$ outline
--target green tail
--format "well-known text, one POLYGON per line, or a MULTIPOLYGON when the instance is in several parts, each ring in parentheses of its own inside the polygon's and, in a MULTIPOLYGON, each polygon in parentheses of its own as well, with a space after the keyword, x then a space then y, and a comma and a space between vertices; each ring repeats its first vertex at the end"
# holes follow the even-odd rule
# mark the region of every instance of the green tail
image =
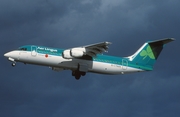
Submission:
POLYGON ((142 65, 145 71, 146 70, 153 70, 153 67, 158 57, 163 49, 164 45, 170 42, 176 40, 172 38, 166 38, 168 39, 164 39, 153 41, 148 42, 143 45, 136 53, 129 57, 130 61, 131 61, 138 66, 139 66, 140 69, 142 65))

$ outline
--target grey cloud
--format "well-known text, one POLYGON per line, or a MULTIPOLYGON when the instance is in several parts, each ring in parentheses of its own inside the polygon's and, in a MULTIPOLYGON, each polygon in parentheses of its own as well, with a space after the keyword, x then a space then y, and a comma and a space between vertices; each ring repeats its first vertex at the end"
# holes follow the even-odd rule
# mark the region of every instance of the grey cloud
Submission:
POLYGON ((179 116, 179 79, 180 75, 178 71, 179 69, 178 56, 179 32, 179 1, 175 0, 156 1, 148 0, 144 1, 120 0, 83 0, 73 1, 57 0, 45 1, 41 0, 35 1, 14 1, 0 1, 0 42, 1 46, 0 57, 1 62, 0 93, 0 116, 8 117, 41 116, 47 117, 72 116, 123 116, 154 117, 179 116), (31 44, 42 45, 63 48, 68 48, 103 41, 109 41, 113 42, 109 50, 109 55, 123 56, 127 56, 134 53, 145 41, 164 38, 173 37, 178 40, 169 44, 165 47, 155 66, 154 71, 150 72, 132 74, 128 75, 121 75, 109 76, 89 73, 77 82, 71 75, 71 71, 55 72, 50 70, 49 68, 30 65, 17 64, 15 68, 10 67, 10 62, 3 57, 4 52, 12 50, 22 45, 31 44))

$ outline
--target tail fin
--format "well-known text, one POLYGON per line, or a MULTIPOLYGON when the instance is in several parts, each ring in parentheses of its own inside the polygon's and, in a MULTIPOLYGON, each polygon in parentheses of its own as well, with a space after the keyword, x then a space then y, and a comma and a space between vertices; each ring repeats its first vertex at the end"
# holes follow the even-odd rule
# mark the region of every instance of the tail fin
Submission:
POLYGON ((144 70, 153 70, 153 66, 161 52, 165 44, 169 43, 170 42, 176 40, 172 38, 166 38, 168 39, 163 39, 159 40, 146 42, 136 53, 129 57, 128 57, 130 61, 131 61, 137 65, 140 66, 144 66, 144 70))

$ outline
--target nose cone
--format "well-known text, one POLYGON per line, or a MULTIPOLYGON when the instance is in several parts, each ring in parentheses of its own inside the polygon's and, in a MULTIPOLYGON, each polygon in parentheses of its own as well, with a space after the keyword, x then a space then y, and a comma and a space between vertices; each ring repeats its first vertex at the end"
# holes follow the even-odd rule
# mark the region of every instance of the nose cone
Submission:
POLYGON ((4 55, 5 57, 9 57, 10 55, 9 51, 8 53, 5 53, 4 55))
POLYGON ((16 51, 11 51, 7 53, 4 54, 5 57, 9 58, 18 59, 19 57, 19 51, 18 51, 14 50, 16 51))

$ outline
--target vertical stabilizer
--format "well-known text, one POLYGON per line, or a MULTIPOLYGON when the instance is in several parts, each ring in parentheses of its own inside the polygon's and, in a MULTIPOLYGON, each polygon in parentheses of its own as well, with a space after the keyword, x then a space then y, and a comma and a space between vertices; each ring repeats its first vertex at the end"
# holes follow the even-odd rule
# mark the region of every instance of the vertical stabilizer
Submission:
POLYGON ((172 38, 167 38, 165 39, 164 39, 153 41, 146 42, 136 53, 129 57, 130 61, 134 62, 137 65, 142 66, 146 66, 147 69, 145 70, 152 70, 153 68, 153 66, 160 54, 163 49, 164 45, 170 42, 176 40, 172 38))

